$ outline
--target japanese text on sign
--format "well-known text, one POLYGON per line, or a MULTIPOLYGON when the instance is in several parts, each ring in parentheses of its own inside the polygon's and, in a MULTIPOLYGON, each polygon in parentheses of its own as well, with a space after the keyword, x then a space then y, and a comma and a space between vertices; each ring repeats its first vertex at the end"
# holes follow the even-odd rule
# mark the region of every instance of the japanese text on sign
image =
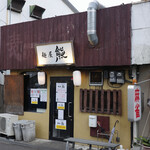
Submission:
POLYGON ((66 93, 67 91, 67 83, 56 83, 56 92, 59 93, 66 93))
POLYGON ((40 89, 40 101, 43 102, 47 102, 47 89, 40 89))
POLYGON ((56 83, 56 102, 67 102, 67 83, 56 83))
POLYGON ((64 110, 58 110, 58 119, 59 119, 63 120, 64 118, 64 110))
POLYGON ((140 120, 142 115, 141 110, 141 87, 138 85, 128 85, 128 120, 132 122, 138 121, 140 120))
POLYGON ((136 118, 139 118, 140 116, 140 104, 139 103, 140 99, 139 95, 140 97, 139 93, 140 91, 137 87, 135 90, 135 101, 134 99, 135 103, 134 109, 136 118))
POLYGON ((31 89, 30 92, 30 97, 39 97, 40 93, 40 90, 38 89, 31 89))
POLYGON ((55 129, 66 130, 67 126, 66 128, 66 120, 63 120, 55 119, 55 129))
POLYGON ((38 66, 46 65, 51 64, 73 64, 74 62, 74 56, 72 42, 66 42, 62 43, 55 43, 54 45, 54 43, 46 45, 40 45, 36 47, 37 53, 38 62, 38 66))
POLYGON ((38 104, 38 98, 31 98, 31 104, 38 104))
POLYGON ((65 103, 57 103, 57 109, 61 109, 64 110, 65 108, 65 103))
POLYGON ((67 102, 67 94, 65 93, 56 93, 56 102, 67 102))
POLYGON ((37 89, 30 89, 30 92, 31 104, 38 104, 38 100, 41 102, 47 102, 47 89, 41 88, 37 89))

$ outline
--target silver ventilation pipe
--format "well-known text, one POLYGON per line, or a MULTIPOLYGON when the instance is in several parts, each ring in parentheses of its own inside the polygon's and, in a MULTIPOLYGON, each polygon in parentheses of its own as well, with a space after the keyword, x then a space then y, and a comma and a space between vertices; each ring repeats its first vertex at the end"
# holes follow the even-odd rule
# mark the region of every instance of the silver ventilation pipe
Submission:
POLYGON ((91 45, 97 45, 98 43, 98 39, 96 31, 96 13, 97 13, 96 11, 100 9, 105 8, 104 6, 100 4, 97 0, 93 0, 95 1, 90 2, 87 10, 87 33, 88 39, 91 45))

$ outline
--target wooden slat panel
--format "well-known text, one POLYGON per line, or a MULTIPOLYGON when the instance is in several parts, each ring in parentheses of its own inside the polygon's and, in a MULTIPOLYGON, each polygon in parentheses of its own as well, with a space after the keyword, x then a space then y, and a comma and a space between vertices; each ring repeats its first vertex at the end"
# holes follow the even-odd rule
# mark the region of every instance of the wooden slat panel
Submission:
POLYGON ((107 114, 110 114, 110 90, 107 90, 107 114))
POLYGON ((98 90, 96 90, 95 93, 95 111, 97 114, 98 110, 98 90))
POLYGON ((84 112, 88 111, 87 110, 87 91, 88 90, 84 89, 84 112))
POLYGON ((102 90, 101 93, 101 113, 104 113, 104 90, 102 90))
POLYGON ((82 107, 83 109, 82 103, 83 99, 82 95, 83 91, 83 89, 80 89, 80 109, 81 113, 83 110, 82 107))
POLYGON ((120 116, 122 113, 122 94, 120 89, 118 92, 118 112, 120 116))
POLYGON ((99 114, 101 111, 101 93, 102 93, 100 89, 98 92, 98 106, 99 104, 98 109, 99 114))
POLYGON ((24 76, 22 75, 6 75, 5 78, 4 95, 4 102, 5 110, 7 113, 11 113, 15 114, 22 115, 24 111, 23 112, 24 100, 24 76))
POLYGON ((93 91, 94 90, 90 89, 90 95, 89 108, 89 112, 92 112, 92 101, 93 95, 93 91))
POLYGON ((83 89, 85 90, 81 89, 80 90, 80 108, 81 112, 88 112, 103 113, 109 114, 112 112, 110 111, 111 105, 111 93, 113 93, 113 105, 112 103, 113 107, 113 111, 112 114, 115 115, 121 115, 122 111, 122 107, 121 104, 122 106, 121 102, 122 104, 121 95, 121 90, 114 90, 112 91, 108 90, 106 91, 102 90, 98 91, 100 90, 95 90, 89 89, 91 90, 83 89), (104 103, 106 105, 104 102, 104 95, 105 97, 104 93, 107 93, 107 104, 107 108, 105 108, 106 109, 108 109, 104 112, 104 103), (100 111, 98 111, 98 106, 99 100, 101 105, 100 111), (94 98, 95 96, 94 102, 95 100, 95 106, 93 103, 93 91, 95 94, 94 98), (100 100, 99 98, 98 100, 99 96, 99 92, 101 92, 100 100), (95 108, 93 111, 93 107, 95 108), (84 107, 83 105, 84 102, 84 107), (88 106, 89 108, 86 107, 88 106), (88 103, 90 104, 87 104, 88 103))
POLYGON ((114 90, 113 93, 113 114, 116 115, 116 90, 114 90))

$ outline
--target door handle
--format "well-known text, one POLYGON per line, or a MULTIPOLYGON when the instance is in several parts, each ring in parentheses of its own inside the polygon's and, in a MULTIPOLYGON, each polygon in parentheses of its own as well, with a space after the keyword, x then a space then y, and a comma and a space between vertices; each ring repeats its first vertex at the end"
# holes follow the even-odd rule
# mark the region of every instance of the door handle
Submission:
POLYGON ((70 114, 70 107, 72 103, 73 102, 69 102, 68 105, 68 117, 72 117, 70 114))

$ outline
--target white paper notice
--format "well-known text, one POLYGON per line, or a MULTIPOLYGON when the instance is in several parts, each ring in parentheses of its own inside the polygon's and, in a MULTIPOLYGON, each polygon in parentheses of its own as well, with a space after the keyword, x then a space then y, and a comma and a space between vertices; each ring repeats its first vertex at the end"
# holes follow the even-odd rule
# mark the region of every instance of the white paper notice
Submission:
POLYGON ((58 119, 59 119, 63 120, 64 118, 64 110, 58 110, 58 119))
POLYGON ((56 93, 56 102, 67 102, 67 94, 65 93, 56 93))
POLYGON ((30 92, 30 97, 35 97, 39 98, 40 92, 40 90, 38 89, 31 89, 30 92))
POLYGON ((66 130, 66 120, 61 120, 55 119, 55 129, 66 130))
POLYGON ((40 101, 43 102, 47 102, 47 89, 40 89, 40 101))
POLYGON ((56 92, 59 93, 66 93, 67 91, 67 83, 56 83, 56 92))
POLYGON ((57 109, 59 109, 64 110, 65 108, 65 103, 57 103, 57 109))
POLYGON ((32 96, 31 100, 31 104, 38 104, 38 98, 33 98, 32 96))

